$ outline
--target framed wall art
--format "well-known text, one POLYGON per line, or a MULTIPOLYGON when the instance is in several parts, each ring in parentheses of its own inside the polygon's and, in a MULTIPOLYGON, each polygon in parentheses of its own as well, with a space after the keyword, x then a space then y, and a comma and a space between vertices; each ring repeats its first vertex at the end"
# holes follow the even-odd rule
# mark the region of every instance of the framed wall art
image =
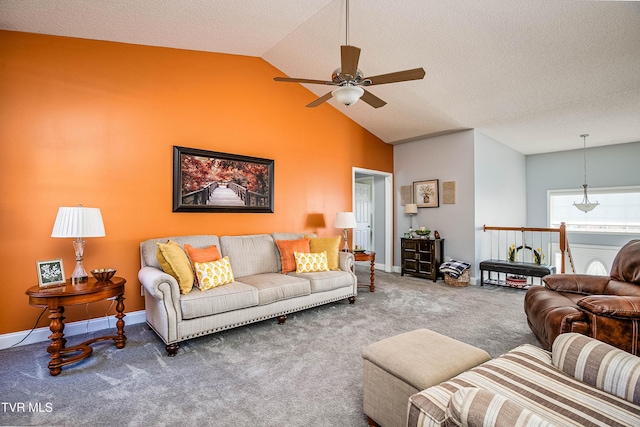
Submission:
POLYGON ((174 146, 173 159, 173 212, 229 212, 274 213, 274 160, 174 146))
POLYGON ((64 273, 63 264, 62 259, 54 259, 52 260, 36 261, 39 287, 43 288, 64 284, 66 281, 64 273))
POLYGON ((439 179, 432 179, 434 180, 418 181, 413 183, 413 191, 414 203, 416 203, 419 208, 424 208, 439 207, 439 179))

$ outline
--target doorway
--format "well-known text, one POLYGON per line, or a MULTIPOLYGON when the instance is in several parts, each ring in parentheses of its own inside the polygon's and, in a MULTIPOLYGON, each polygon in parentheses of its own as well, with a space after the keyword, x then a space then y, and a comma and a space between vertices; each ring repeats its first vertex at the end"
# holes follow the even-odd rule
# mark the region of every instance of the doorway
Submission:
POLYGON ((353 167, 352 172, 352 195, 353 211, 357 219, 358 226, 353 232, 354 245, 358 244, 365 249, 376 252, 376 268, 388 272, 392 272, 393 260, 393 203, 392 199, 393 177, 392 173, 353 167))

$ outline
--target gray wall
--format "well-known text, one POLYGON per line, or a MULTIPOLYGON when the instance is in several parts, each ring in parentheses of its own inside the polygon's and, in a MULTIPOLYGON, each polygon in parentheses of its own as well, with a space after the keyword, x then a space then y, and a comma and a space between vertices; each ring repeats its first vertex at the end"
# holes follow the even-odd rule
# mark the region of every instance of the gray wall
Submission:
MULTIPOLYGON (((584 180, 583 150, 575 150, 526 156, 527 184, 527 225, 531 227, 547 227, 547 190, 554 189, 575 189, 580 190, 584 180)), ((587 181, 590 187, 608 187, 640 185, 640 142, 635 142, 601 147, 587 148, 587 181)), ((638 236, 571 233, 569 237, 569 242, 601 245, 620 246, 638 236)))
POLYGON ((491 234, 483 231, 483 225, 494 226, 512 226, 521 227, 527 225, 526 196, 526 159, 523 154, 475 130, 475 227, 476 237, 474 265, 471 270, 472 276, 476 276, 479 262, 497 255, 491 253, 490 244, 491 234))
POLYGON ((400 238, 409 228, 409 217, 404 214, 404 207, 400 205, 400 186, 413 185, 413 182, 439 178, 440 208, 420 208, 414 220, 414 227, 424 226, 433 231, 438 230, 445 243, 445 257, 470 261, 474 261, 474 131, 470 130, 406 143, 394 146, 394 207, 395 215, 394 234, 396 238, 394 245, 394 265, 399 266, 401 261, 400 254, 400 238), (442 185, 443 181, 456 181, 456 204, 442 204, 442 185))

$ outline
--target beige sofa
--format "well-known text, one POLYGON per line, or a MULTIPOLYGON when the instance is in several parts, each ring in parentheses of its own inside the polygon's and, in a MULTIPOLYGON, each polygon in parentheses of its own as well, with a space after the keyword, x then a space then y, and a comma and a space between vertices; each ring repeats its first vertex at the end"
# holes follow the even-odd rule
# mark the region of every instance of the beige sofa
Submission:
POLYGON ((640 358, 610 345, 576 333, 568 333, 557 336, 550 352, 531 345, 523 345, 503 355, 464 372, 446 381, 410 396, 407 427, 461 426, 640 426, 640 358))
POLYGON ((180 341, 276 317, 280 323, 284 323, 287 314, 347 298, 352 305, 357 294, 357 280, 353 271, 354 259, 351 253, 339 252, 339 270, 298 274, 294 272, 282 274, 280 253, 275 241, 301 239, 304 235, 300 233, 275 233, 237 236, 219 236, 212 235, 178 236, 150 239, 140 244, 141 266, 138 277, 144 289, 146 320, 149 325, 165 343, 168 355, 173 356, 177 353, 180 341), (157 258, 157 243, 166 243, 169 239, 183 246, 187 243, 196 249, 216 245, 221 256, 228 257, 235 278, 233 282, 204 291, 195 288, 186 294, 181 294, 176 278, 162 271, 157 258))

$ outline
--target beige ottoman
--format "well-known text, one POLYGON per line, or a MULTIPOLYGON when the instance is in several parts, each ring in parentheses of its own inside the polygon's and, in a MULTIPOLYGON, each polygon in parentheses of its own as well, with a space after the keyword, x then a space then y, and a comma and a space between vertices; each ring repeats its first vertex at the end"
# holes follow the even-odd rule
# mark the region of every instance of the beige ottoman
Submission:
POLYGON ((370 420, 383 427, 406 426, 409 397, 418 392, 447 380, 490 359, 489 354, 483 350, 426 329, 419 329, 388 338, 369 345, 363 349, 363 391, 364 411, 370 420))

